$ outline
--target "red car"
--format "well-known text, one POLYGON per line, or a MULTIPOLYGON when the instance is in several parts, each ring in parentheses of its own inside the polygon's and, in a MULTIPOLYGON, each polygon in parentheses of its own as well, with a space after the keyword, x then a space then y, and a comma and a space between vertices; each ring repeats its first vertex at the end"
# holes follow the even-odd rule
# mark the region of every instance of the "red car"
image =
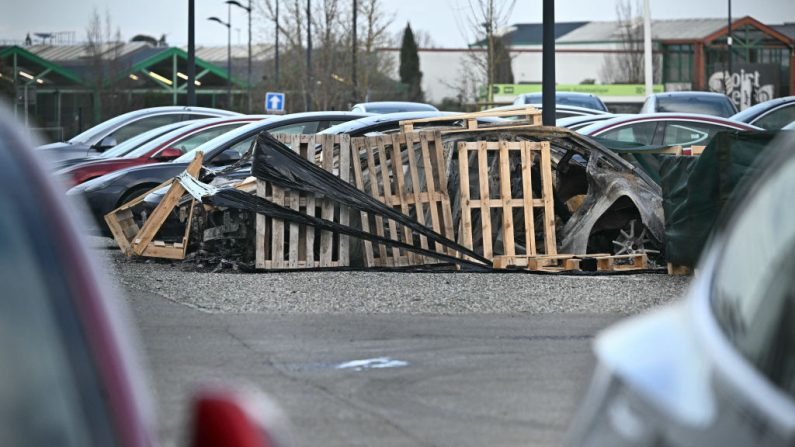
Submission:
MULTIPOLYGON (((152 400, 127 327, 128 321, 118 309, 125 303, 106 286, 76 229, 74 208, 66 205, 62 191, 57 191, 38 161, 24 129, 5 108, 0 107, 0 232, 0 276, 4 289, 0 307, 0 379, 0 445, 27 445, 153 447, 159 445, 156 435, 156 421, 150 404, 152 400)), ((192 409, 193 421, 190 437, 194 446, 272 447, 278 445, 271 426, 270 433, 263 428, 263 414, 255 410, 251 399, 262 405, 257 395, 222 386, 204 389, 196 398, 192 409)))
POLYGON ((73 186, 103 175, 112 172, 130 167, 153 163, 159 163, 174 160, 188 151, 216 137, 245 124, 263 119, 267 117, 263 115, 212 118, 198 120, 160 136, 119 158, 102 158, 88 161, 59 170, 55 174, 65 179, 66 184, 73 186))

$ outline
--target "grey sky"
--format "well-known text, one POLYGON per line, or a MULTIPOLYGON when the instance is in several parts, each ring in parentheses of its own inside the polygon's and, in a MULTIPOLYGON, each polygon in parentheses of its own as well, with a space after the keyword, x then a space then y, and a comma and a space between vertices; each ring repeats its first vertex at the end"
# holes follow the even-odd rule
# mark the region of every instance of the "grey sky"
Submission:
MULTIPOLYGON (((165 33, 170 44, 184 44, 187 38, 186 19, 187 0, 0 0, 0 40, 22 40, 28 32, 75 31, 77 40, 84 40, 84 29, 95 6, 103 15, 105 8, 109 10, 114 25, 119 27, 125 40, 140 32, 158 37, 165 33)), ((466 44, 458 23, 466 12, 467 0, 384 0, 386 9, 394 15, 393 30, 396 35, 410 20, 413 28, 427 32, 438 47, 460 47, 466 44)), ((709 17, 725 17, 727 10, 727 0, 651 0, 652 15, 654 19, 709 17)), ((732 0, 733 16, 740 17, 749 15, 765 23, 795 22, 795 0, 732 0)), ((556 5, 556 20, 564 21, 615 20, 615 0, 557 0, 556 5)), ((198 45, 226 45, 226 30, 218 24, 206 21, 206 17, 217 15, 225 20, 227 12, 223 0, 196 0, 196 28, 198 45)), ((509 23, 541 22, 541 0, 518 0, 509 23)), ((242 10, 235 8, 232 15, 233 31, 233 43, 245 43, 247 35, 246 18, 242 10)), ((254 41, 270 40, 264 24, 254 24, 254 41)))

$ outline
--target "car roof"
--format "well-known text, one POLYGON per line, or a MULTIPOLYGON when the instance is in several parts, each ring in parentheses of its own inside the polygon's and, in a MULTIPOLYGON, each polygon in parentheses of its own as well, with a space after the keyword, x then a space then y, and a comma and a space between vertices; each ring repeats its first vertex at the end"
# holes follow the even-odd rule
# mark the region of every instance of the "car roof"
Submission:
POLYGON ((597 114, 574 116, 560 118, 556 120, 556 126, 561 127, 566 127, 577 124, 585 122, 590 122, 601 121, 625 115, 621 114, 601 113, 603 114, 597 114))
POLYGON ((693 97, 697 96, 706 97, 717 97, 729 99, 725 94, 721 93, 712 92, 696 91, 674 91, 668 92, 655 93, 649 96, 660 97, 693 97))
POLYGON ((795 96, 788 96, 769 100, 752 106, 741 111, 731 116, 731 119, 748 123, 752 121, 760 115, 776 107, 791 103, 795 103, 795 96))
POLYGON ((369 115, 365 113, 348 112, 340 111, 325 111, 321 112, 304 112, 275 116, 241 126, 206 142, 189 152, 183 155, 184 156, 195 151, 200 150, 206 154, 210 151, 226 143, 237 139, 252 132, 266 130, 281 124, 286 124, 306 122, 343 119, 348 120, 365 117, 369 115))
POLYGON ((362 118, 339 124, 328 128, 319 134, 346 134, 355 132, 359 130, 395 122, 406 120, 429 118, 454 115, 458 114, 454 112, 432 111, 414 111, 410 112, 403 112, 388 114, 375 115, 362 118))
POLYGON ((708 122, 726 126, 731 126, 746 130, 764 130, 755 126, 725 118, 710 115, 682 113, 667 113, 655 113, 624 115, 593 123, 577 130, 578 133, 588 135, 601 130, 621 124, 634 122, 649 121, 663 121, 678 120, 708 122))

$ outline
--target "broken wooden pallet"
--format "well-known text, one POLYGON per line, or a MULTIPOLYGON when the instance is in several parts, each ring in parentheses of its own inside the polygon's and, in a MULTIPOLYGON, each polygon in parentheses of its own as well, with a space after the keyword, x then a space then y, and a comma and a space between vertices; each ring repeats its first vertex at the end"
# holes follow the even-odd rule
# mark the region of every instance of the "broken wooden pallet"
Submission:
POLYGON ((508 141, 494 141, 458 142, 458 152, 461 216, 459 243, 482 254, 489 259, 495 258, 493 239, 494 232, 502 241, 503 252, 496 254, 511 257, 516 255, 516 228, 513 217, 515 208, 519 208, 523 223, 522 233, 525 249, 524 256, 537 256, 535 221, 536 209, 540 208, 543 213, 542 229, 545 255, 551 256, 557 254, 553 197, 553 185, 550 146, 548 142, 508 141), (537 153, 541 188, 540 197, 534 197, 532 174, 537 153), (475 248, 473 233, 473 211, 478 213, 481 221, 481 243, 475 248), (511 187, 512 167, 520 169, 521 191, 514 197, 511 187), (492 214, 493 210, 499 210, 501 215, 499 226, 496 232, 492 230, 492 214), (490 190, 491 179, 497 180, 500 189, 497 194, 490 190), (477 192, 475 198, 470 183, 470 178, 473 174, 477 192), (470 172, 470 158, 473 154, 477 169, 470 172))
MULTIPOLYGON (((451 240, 455 239, 451 209, 447 186, 447 175, 440 131, 428 132, 413 132, 352 139, 352 161, 356 186, 386 204, 415 219, 420 223, 451 240)), ((362 244, 364 248, 364 262, 366 267, 391 267, 439 263, 436 259, 419 255, 410 251, 393 247, 389 249, 380 243, 375 251, 372 242, 366 241, 362 244)), ((388 229, 388 238, 444 253, 453 254, 437 243, 430 248, 426 237, 420 236, 417 241, 408 227, 400 228, 395 221, 361 212, 362 230, 384 237, 388 229)))
MULTIPOLYGON (((169 243, 153 240, 169 215, 185 193, 185 189, 176 178, 174 178, 157 186, 115 209, 106 215, 105 220, 109 227, 113 236, 123 253, 128 256, 135 255, 179 260, 185 258, 193 215, 195 201, 191 202, 186 221, 186 227, 181 242, 169 243), (143 201, 148 194, 169 185, 169 189, 158 205, 140 227, 135 222, 132 209, 143 201)), ((203 161, 203 156, 202 152, 197 152, 194 158, 188 166, 185 172, 194 177, 198 177, 203 161)))
POLYGON ((649 268, 648 257, 644 252, 635 254, 623 255, 596 254, 574 255, 566 254, 530 256, 495 256, 493 263, 495 269, 504 269, 519 268, 531 271, 558 272, 577 271, 597 271, 601 272, 618 271, 645 270, 649 268))
POLYGON ((456 128, 446 129, 442 131, 443 134, 460 132, 489 131, 520 128, 541 125, 541 113, 537 108, 530 106, 509 109, 485 111, 411 120, 400 121, 400 125, 404 133, 415 132, 414 126, 419 124, 426 125, 440 124, 454 120, 461 120, 465 122, 464 128, 456 128), (508 118, 515 118, 513 120, 497 123, 483 124, 478 122, 478 118, 487 118, 485 117, 508 118))
MULTIPOLYGON (((294 269, 344 267, 350 264, 349 237, 326 231, 316 232, 314 227, 285 221, 257 214, 256 218, 255 255, 255 267, 259 269, 294 269)), ((303 158, 321 165, 323 169, 337 174, 343 181, 350 181, 350 137, 346 135, 276 135, 277 139, 284 143, 303 158), (316 154, 316 146, 320 146, 320 152, 316 154)), ((287 190, 262 180, 256 180, 256 195, 272 202, 301 212, 311 216, 316 216, 345 225, 349 225, 350 212, 348 208, 337 205, 330 200, 308 193, 287 190)))

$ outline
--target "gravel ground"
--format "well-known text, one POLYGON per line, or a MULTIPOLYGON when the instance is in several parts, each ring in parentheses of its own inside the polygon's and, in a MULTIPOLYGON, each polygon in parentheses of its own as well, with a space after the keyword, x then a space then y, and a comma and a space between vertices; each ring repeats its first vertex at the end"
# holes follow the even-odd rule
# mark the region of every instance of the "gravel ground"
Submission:
POLYGON ((653 274, 589 276, 542 275, 518 273, 433 273, 365 272, 231 273, 211 273, 188 271, 181 265, 148 261, 130 261, 115 250, 108 250, 109 244, 99 241, 94 244, 98 255, 107 258, 122 286, 157 293, 171 300, 210 312, 232 313, 243 312, 292 313, 421 313, 444 314, 473 313, 543 313, 566 312, 634 313, 677 299, 684 293, 690 278, 653 274))

